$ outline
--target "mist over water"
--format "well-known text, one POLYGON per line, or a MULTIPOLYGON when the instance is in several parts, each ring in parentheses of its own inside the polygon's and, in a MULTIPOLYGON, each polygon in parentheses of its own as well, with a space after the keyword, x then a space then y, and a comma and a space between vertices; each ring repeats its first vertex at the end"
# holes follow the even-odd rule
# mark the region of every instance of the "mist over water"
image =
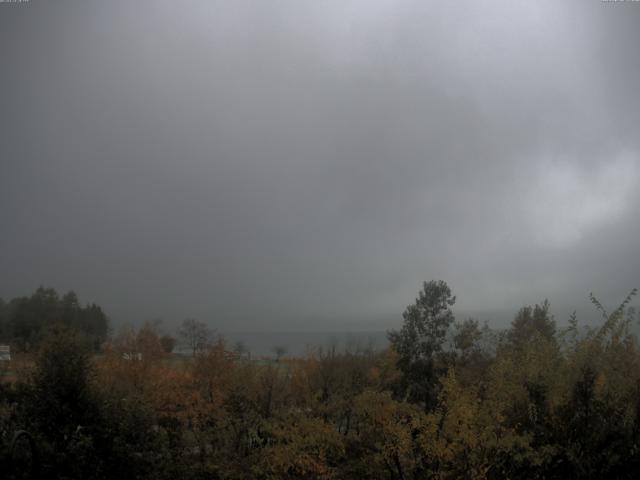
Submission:
POLYGON ((385 331, 367 331, 352 332, 338 331, 332 332, 328 331, 315 332, 232 332, 222 333, 231 348, 238 342, 242 342, 252 356, 265 356, 274 357, 274 347, 285 347, 288 356, 302 356, 308 353, 316 352, 321 348, 324 352, 334 349, 339 352, 349 351, 354 352, 361 352, 367 349, 381 351, 389 345, 385 331))

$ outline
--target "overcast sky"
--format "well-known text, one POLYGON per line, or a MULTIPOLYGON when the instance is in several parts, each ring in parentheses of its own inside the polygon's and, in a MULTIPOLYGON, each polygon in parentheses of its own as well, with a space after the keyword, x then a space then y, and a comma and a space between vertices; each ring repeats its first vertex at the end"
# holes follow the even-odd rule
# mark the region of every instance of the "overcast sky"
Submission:
POLYGON ((0 3, 0 298, 29 294, 40 285, 78 292, 81 300, 99 302, 116 323, 159 317, 171 322, 193 315, 221 329, 343 329, 400 326, 402 309, 413 301, 423 280, 445 279, 458 296, 457 310, 468 312, 507 311, 548 298, 558 310, 585 307, 590 290, 611 306, 640 282, 640 2, 560 1, 262 1, 32 0, 22 4, 0 3))

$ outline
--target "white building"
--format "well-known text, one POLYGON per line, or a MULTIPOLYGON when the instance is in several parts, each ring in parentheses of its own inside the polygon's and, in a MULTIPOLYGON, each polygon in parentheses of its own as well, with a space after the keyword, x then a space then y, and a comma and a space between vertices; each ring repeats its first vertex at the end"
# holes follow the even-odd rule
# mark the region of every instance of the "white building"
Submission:
POLYGON ((9 345, 0 345, 0 361, 9 361, 11 360, 11 356, 10 347, 9 345))

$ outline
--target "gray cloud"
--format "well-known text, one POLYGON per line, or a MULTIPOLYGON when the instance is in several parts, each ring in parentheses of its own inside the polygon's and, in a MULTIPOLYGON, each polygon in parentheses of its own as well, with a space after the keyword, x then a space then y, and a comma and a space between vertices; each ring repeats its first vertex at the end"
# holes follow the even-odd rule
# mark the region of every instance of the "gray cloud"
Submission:
POLYGON ((602 292, 604 302, 615 302, 640 281, 637 250, 640 165, 639 29, 640 7, 634 3, 572 2, 260 2, 224 1, 156 2, 36 1, 0 5, 0 42, 4 67, 0 76, 0 221, 0 297, 27 293, 40 284, 76 289, 82 298, 101 303, 116 321, 199 316, 222 328, 271 329, 375 328, 393 325, 424 279, 444 278, 453 286, 463 311, 510 309, 548 297, 559 309, 581 307, 589 291, 602 292))

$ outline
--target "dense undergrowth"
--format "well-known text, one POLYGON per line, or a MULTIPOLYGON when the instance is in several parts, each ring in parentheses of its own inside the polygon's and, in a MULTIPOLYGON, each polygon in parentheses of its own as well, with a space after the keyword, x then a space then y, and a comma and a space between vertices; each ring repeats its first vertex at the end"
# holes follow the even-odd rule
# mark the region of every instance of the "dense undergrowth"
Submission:
POLYGON ((557 330, 547 303, 519 310, 509 330, 499 335, 473 321, 455 322, 450 308, 455 300, 444 282, 429 282, 405 313, 403 328, 389 335, 393 345, 387 351, 319 349, 301 358, 284 358, 277 362, 255 362, 231 353, 221 338, 193 357, 168 362, 157 333, 149 324, 108 346, 101 356, 92 355, 82 338, 68 328, 53 328, 39 348, 34 364, 21 370, 16 381, 0 386, 0 426, 2 430, 4 471, 16 478, 30 474, 32 466, 41 478, 257 479, 304 478, 312 479, 581 478, 635 478, 640 470, 640 348, 631 328, 635 313, 628 305, 634 292, 611 314, 592 298, 604 316, 601 327, 581 330, 573 317, 568 328, 557 330), (34 439, 35 450, 32 454, 24 440, 10 452, 10 436, 23 429, 34 439), (129 350, 142 354, 138 357, 124 356, 129 350))

